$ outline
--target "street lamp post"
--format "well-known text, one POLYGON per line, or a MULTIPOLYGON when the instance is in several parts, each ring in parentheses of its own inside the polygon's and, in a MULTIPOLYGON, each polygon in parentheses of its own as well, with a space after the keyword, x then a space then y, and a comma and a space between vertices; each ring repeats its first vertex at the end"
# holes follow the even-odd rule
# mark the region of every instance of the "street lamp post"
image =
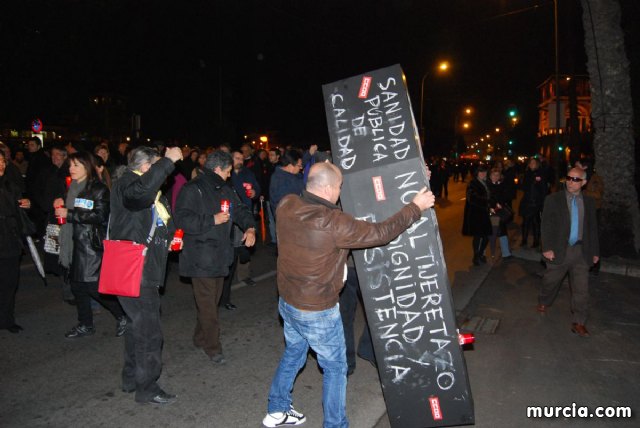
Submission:
POLYGON ((425 140, 425 133, 423 120, 424 116, 423 117, 424 101, 424 84, 426 77, 430 74, 428 70, 422 77, 421 82, 421 87, 420 110, 420 131, 421 143, 424 144, 425 140))
POLYGON ((560 149, 561 143, 560 129, 561 127, 560 97, 559 74, 559 52, 558 29, 558 1, 554 0, 554 40, 555 62, 554 78, 555 82, 555 119, 556 123, 555 136, 555 150, 556 160, 556 176, 559 177, 563 176, 560 170, 561 164, 562 166, 560 149))
MULTIPOLYGON (((422 77, 421 82, 421 87, 420 110, 420 131, 421 143, 424 144, 425 133, 424 124, 424 87, 426 78, 430 75, 431 70, 427 70, 422 77)), ((439 72, 446 72, 449 67, 449 63, 445 61, 439 63, 437 68, 439 72)))

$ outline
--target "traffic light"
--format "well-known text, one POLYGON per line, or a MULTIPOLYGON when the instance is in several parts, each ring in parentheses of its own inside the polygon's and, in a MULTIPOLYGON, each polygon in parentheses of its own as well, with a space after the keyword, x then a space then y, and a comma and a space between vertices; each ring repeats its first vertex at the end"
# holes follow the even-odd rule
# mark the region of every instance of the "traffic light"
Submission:
POLYGON ((513 140, 509 140, 508 144, 511 145, 513 145, 513 140))
POLYGON ((517 114, 517 110, 514 108, 510 108, 508 113, 510 118, 516 117, 517 114))
POLYGON ((563 151, 563 149, 564 151, 563 146, 558 146, 558 151, 563 151))

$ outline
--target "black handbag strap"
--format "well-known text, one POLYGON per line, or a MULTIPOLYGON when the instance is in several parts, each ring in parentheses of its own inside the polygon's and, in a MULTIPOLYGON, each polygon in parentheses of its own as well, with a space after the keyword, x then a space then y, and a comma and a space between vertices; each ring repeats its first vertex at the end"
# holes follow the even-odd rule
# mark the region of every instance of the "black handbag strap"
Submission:
MULTIPOLYGON (((150 244, 153 238, 153 235, 157 226, 157 217, 158 219, 157 211, 155 208, 155 204, 151 206, 152 216, 152 225, 147 238, 146 241, 147 244, 150 244)), ((109 216, 106 233, 106 240, 109 240, 110 223, 111 217, 111 213, 109 216)))

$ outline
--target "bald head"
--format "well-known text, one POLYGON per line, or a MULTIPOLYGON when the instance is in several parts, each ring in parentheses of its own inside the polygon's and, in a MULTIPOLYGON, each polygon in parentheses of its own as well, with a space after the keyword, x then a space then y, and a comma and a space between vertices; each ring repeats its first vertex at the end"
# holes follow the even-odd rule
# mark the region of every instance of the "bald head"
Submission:
POLYGON ((324 162, 320 163, 316 163, 310 168, 306 186, 306 190, 335 204, 340 196, 340 190, 342 183, 342 175, 339 169, 333 164, 324 162))
POLYGON ((309 171, 307 183, 307 190, 311 190, 315 188, 341 183, 342 175, 338 168, 333 164, 322 162, 324 163, 316 163, 312 165, 309 171))

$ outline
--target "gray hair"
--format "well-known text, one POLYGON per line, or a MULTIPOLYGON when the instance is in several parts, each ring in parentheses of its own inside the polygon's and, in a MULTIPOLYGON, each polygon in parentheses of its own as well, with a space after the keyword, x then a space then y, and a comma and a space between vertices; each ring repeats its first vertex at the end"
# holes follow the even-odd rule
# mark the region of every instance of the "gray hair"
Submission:
POLYGON ((225 152, 221 150, 218 150, 208 155, 204 165, 204 169, 213 171, 218 167, 223 170, 233 165, 233 159, 230 153, 225 152))
POLYGON ((154 148, 149 147, 145 146, 135 147, 129 154, 128 157, 128 168, 133 171, 141 169, 139 168, 146 163, 153 163, 155 158, 159 157, 158 151, 154 148))

